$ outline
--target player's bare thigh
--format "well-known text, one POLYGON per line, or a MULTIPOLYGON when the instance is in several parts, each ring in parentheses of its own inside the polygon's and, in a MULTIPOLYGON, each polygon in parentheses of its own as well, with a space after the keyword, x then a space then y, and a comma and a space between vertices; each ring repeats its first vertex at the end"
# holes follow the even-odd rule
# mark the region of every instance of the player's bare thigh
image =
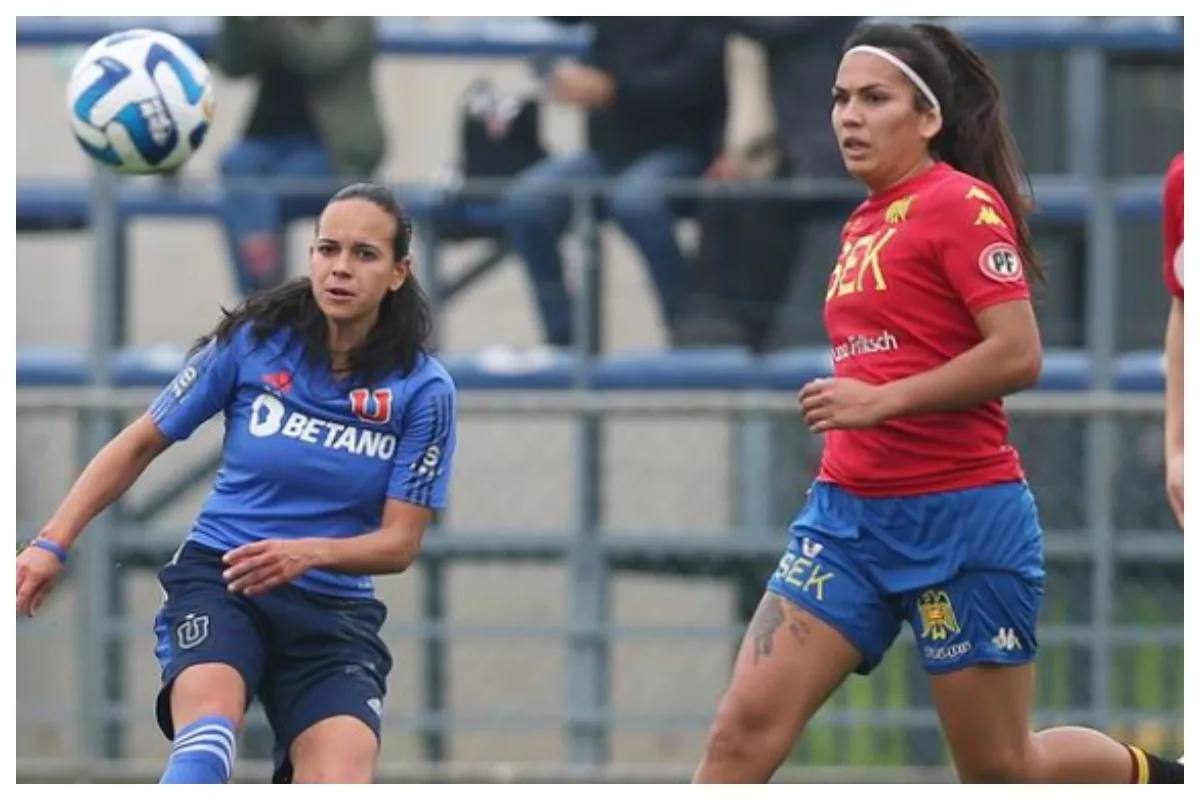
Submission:
POLYGON ((379 748, 375 733, 362 720, 345 715, 326 718, 304 730, 293 742, 290 749, 290 759, 294 768, 293 783, 320 783, 369 784, 374 778, 379 748))
POLYGON ((187 667, 176 677, 171 686, 170 695, 171 723, 176 732, 204 717, 217 716, 232 721, 237 729, 241 729, 247 701, 247 689, 242 675, 233 667, 222 663, 202 663, 187 667))
POLYGON ((1082 783, 1127 783, 1131 764, 1123 746, 1096 731, 1072 727, 1057 728, 1034 735, 1030 715, 1035 693, 1035 672, 1033 663, 1018 665, 981 664, 931 678, 931 692, 962 783, 1026 783, 1059 782, 1082 783))
POLYGON ((809 612, 770 591, 762 599, 742 643, 730 685, 719 706, 701 762, 694 777, 694 782, 764 782, 769 780, 790 751, 803 728, 832 693, 861 662, 861 654, 842 634, 809 612))

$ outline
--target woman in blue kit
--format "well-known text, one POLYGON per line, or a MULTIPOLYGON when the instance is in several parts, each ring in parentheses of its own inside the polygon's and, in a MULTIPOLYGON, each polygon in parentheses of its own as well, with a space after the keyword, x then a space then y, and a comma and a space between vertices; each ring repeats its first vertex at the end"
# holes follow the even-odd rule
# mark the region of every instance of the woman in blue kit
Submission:
POLYGON ((455 445, 456 390, 447 372, 424 348, 431 329, 431 312, 412 274, 411 222, 390 191, 370 184, 354 184, 334 195, 320 216, 311 253, 311 276, 248 299, 197 344, 181 372, 142 415, 96 455, 37 538, 17 558, 17 612, 32 615, 51 589, 75 541, 93 518, 122 495, 155 458, 219 412, 225 419, 223 461, 211 491, 185 543, 159 574, 166 599, 154 623, 164 680, 158 701, 158 723, 173 744, 162 783, 223 783, 229 780, 245 710, 255 696, 262 702, 276 738, 276 782, 370 782, 374 775, 391 655, 379 635, 387 610, 374 596, 372 575, 402 572, 412 564, 433 513, 445 505, 455 445))

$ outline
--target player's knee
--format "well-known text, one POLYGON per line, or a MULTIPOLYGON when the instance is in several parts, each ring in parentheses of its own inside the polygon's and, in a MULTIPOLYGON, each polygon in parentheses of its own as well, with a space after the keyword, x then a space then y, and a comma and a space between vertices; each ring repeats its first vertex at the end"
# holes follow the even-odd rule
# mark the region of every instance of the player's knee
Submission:
POLYGON ((293 784, 372 784, 374 773, 374 755, 364 760, 345 761, 328 758, 296 765, 293 780, 293 784))
POLYGON ((1030 744, 1006 746, 994 741, 990 746, 976 748, 971 754, 959 757, 956 761, 957 772, 962 783, 1027 783, 1038 782, 1034 748, 1030 744))
POLYGON ((745 763, 752 760, 771 760, 783 758, 795 735, 787 721, 780 718, 779 705, 768 702, 767 698, 733 690, 721 702, 713 724, 710 729, 705 749, 705 759, 709 762, 730 762, 745 763))
POLYGON ((246 703, 246 691, 244 681, 240 673, 228 664, 196 664, 182 671, 172 684, 170 696, 170 704, 173 726, 177 730, 202 717, 215 716, 231 720, 240 727, 246 703))
POLYGON ((345 716, 330 718, 316 724, 297 737, 291 748, 291 760, 294 766, 293 783, 344 783, 348 784, 369 783, 373 780, 378 750, 378 741, 373 731, 359 720, 345 716))

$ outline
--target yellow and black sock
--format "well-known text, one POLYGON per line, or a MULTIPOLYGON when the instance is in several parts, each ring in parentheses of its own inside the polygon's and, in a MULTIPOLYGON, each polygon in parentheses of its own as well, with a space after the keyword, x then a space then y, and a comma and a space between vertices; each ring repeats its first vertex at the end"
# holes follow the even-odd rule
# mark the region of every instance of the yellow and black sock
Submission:
POLYGON ((1142 749, 1132 745, 1125 745, 1131 754, 1132 764, 1131 783, 1184 783, 1184 769, 1183 764, 1177 761, 1165 759, 1155 755, 1147 753, 1142 749))

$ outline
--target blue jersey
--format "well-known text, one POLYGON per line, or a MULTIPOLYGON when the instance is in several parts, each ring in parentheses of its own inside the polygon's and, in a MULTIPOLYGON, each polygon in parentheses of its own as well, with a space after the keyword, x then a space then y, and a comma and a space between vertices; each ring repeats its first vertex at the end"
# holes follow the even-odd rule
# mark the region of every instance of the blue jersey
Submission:
MULTIPOLYGON (((434 509, 444 508, 455 448, 456 389, 441 363, 424 354, 409 375, 393 374, 370 385, 353 385, 305 362, 299 341, 285 328, 260 343, 244 324, 224 343, 211 342, 194 355, 150 407, 150 415, 163 434, 173 441, 183 440, 214 414, 223 411, 225 427, 222 467, 188 539, 224 551, 261 539, 356 536, 378 529, 387 497, 434 509)), ((347 597, 372 597, 374 588, 371 577, 312 570, 295 582, 300 588, 347 597)))

